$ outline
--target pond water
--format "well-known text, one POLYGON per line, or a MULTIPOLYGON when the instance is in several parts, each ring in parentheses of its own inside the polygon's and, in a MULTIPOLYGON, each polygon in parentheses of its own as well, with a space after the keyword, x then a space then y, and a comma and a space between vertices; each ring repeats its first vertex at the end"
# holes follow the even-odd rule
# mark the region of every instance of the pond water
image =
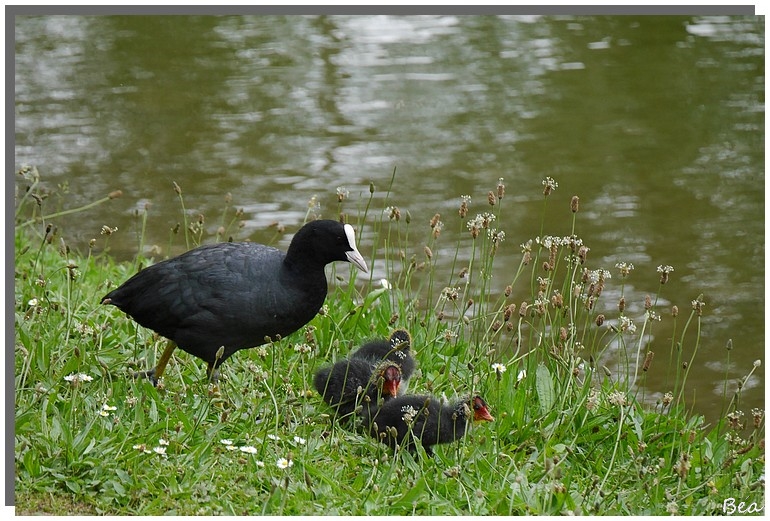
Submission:
MULTIPOLYGON (((120 229, 110 240, 111 253, 121 259, 132 259, 140 248, 138 211, 149 211, 142 252, 157 257, 179 253, 179 240, 170 248, 169 230, 181 220, 181 206, 172 184, 181 185, 189 220, 205 215, 203 242, 214 240, 229 192, 243 227, 228 228, 235 238, 283 245, 310 213, 333 219, 338 216, 337 187, 350 193, 344 210, 353 217, 363 211, 373 186, 372 220, 392 205, 409 214, 417 231, 439 212, 447 229, 436 245, 438 287, 447 279, 457 242, 460 195, 472 195, 471 213, 487 211, 486 194, 503 177, 506 187, 505 209, 497 226, 506 232, 495 266, 518 266, 522 243, 541 234, 568 235, 571 228, 570 197, 580 196, 577 232, 590 248, 591 263, 617 274, 616 262, 631 262, 636 268, 624 291, 640 317, 645 295, 658 291, 656 267, 667 264, 675 268, 659 302, 662 314, 674 303, 686 314, 697 295, 705 295, 702 343, 689 379, 688 402, 713 421, 721 409, 726 376, 729 397, 757 359, 764 363, 764 17, 586 16, 371 16, 24 16, 15 18, 15 165, 35 164, 51 192, 67 191, 65 208, 88 204, 119 188, 123 197, 56 221, 72 247, 84 249, 105 224, 120 229), (547 175, 559 182, 543 223, 543 180, 547 175), (276 241, 274 223, 284 226, 288 235, 276 241), (726 345, 732 345, 728 367, 726 345)), ((742 408, 764 407, 764 366, 743 385, 742 408)), ((671 333, 661 325, 651 347, 661 365, 667 360, 671 333)), ((647 381, 652 396, 669 389, 652 373, 647 381)), ((364 256, 376 257, 365 227, 361 235, 364 256)), ((414 254, 421 255, 426 233, 415 231, 414 254)), ((501 292, 508 277, 502 275, 492 283, 501 292)))

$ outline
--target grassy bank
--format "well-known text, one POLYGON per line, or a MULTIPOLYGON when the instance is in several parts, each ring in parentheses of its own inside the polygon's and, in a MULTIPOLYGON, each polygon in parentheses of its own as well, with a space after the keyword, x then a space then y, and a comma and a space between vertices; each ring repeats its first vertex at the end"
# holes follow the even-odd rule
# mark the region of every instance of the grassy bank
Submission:
MULTIPOLYGON (((468 197, 459 197, 454 215, 416 216, 389 204, 376 208, 371 192, 353 198, 340 188, 338 213, 348 213, 349 219, 374 246, 370 266, 386 274, 385 280, 362 280, 349 266, 338 264, 329 275, 334 283, 322 312, 304 329, 278 342, 236 354, 224 365, 218 389, 206 384, 204 363, 178 350, 159 388, 128 377, 134 369, 151 367, 164 347, 163 339, 136 325, 115 308, 99 305, 100 297, 134 273, 139 263, 116 263, 104 252, 116 230, 95 223, 93 246, 83 253, 69 250, 66 230, 57 230, 34 170, 28 169, 17 193, 15 291, 16 513, 149 515, 270 514, 384 515, 633 514, 722 514, 725 508, 764 507, 764 411, 742 411, 726 396, 724 421, 705 428, 702 417, 689 415, 683 390, 701 339, 700 322, 708 307, 699 296, 666 310, 656 304, 674 270, 668 266, 592 266, 589 238, 550 236, 541 223, 521 246, 521 262, 498 275, 494 254, 506 238, 500 227, 507 200, 502 180, 468 197), (343 357, 368 337, 387 335, 396 326, 410 330, 419 366, 408 391, 453 396, 473 389, 484 395, 497 421, 476 426, 461 442, 437 447, 434 458, 397 451, 335 425, 310 383, 315 369, 343 357), (651 363, 666 366, 672 378, 657 403, 642 402, 639 392, 651 363), (629 315, 622 287, 632 276, 637 286, 649 285, 649 302, 635 303, 642 313, 629 315), (646 338, 664 320, 675 329, 673 344, 652 355, 646 338), (440 279, 433 266, 439 253, 455 265, 449 280, 440 279)), ((542 184, 543 214, 562 216, 574 227, 580 216, 579 199, 559 193, 557 182, 547 178, 542 184)), ((227 238, 232 219, 211 238, 193 221, 171 239, 189 245, 227 238)))

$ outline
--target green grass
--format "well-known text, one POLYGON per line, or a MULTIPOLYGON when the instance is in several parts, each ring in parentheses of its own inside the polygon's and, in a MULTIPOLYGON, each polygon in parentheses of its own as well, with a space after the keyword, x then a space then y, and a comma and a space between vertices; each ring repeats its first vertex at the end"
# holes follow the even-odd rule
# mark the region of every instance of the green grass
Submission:
MULTIPOLYGON (((522 249, 520 265, 506 268, 504 281, 494 263, 506 201, 502 184, 472 195, 469 215, 415 216, 391 206, 389 191, 381 208, 375 207, 374 188, 356 201, 340 190, 339 208, 373 245, 370 266, 385 270, 390 289, 375 280, 362 280, 349 266, 338 264, 331 271, 332 288, 322 312, 304 329, 276 343, 238 353, 225 364, 218 389, 206 384, 204 363, 178 350, 159 388, 128 377, 134 369, 152 367, 165 342, 112 307, 98 304, 101 296, 135 272, 137 263, 115 263, 106 253, 113 230, 106 230, 87 252, 68 251, 65 231, 51 227, 35 170, 26 170, 19 184, 31 188, 17 199, 15 245, 15 434, 16 512, 20 514, 205 515, 352 515, 667 514, 722 514, 724 500, 764 506, 764 411, 738 411, 726 397, 724 421, 706 429, 702 416, 690 415, 682 389, 701 340, 700 315, 708 310, 697 295, 674 313, 655 304, 666 288, 663 273, 641 319, 619 312, 624 282, 643 267, 622 274, 591 265, 580 238, 550 238, 542 223, 522 249), (411 331, 419 365, 409 391, 451 396, 474 389, 484 395, 497 421, 478 425, 460 443, 438 446, 434 458, 397 451, 334 424, 311 384, 315 369, 344 357, 365 339, 385 335, 398 326, 411 331), (641 399, 648 336, 662 321, 675 330, 669 356, 659 352, 653 361, 671 371, 671 392, 653 404, 641 399), (448 279, 435 267, 439 255, 453 264, 448 279), (89 375, 91 381, 65 381, 72 374, 89 375), (608 294, 619 302, 605 303, 608 294)), ((542 215, 561 215, 574 229, 579 216, 552 186, 543 199, 542 215)), ((199 221, 169 241, 207 242, 199 221)), ((235 222, 228 205, 214 240, 226 238, 235 222)), ((136 250, 141 251, 144 237, 139 233, 136 250)))

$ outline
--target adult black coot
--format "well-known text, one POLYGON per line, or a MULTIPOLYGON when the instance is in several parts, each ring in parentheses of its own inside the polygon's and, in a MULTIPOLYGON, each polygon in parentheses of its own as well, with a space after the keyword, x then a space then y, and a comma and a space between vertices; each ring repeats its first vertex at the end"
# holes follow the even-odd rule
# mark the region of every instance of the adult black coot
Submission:
POLYGON ((374 437, 391 447, 400 446, 414 453, 416 442, 420 443, 428 455, 433 455, 432 446, 436 444, 451 443, 461 438, 465 435, 468 424, 472 421, 494 421, 484 400, 478 395, 461 399, 452 403, 446 404, 431 396, 425 395, 405 395, 388 401, 376 410, 364 411, 362 417, 364 428, 374 437))
POLYGON ((170 340, 154 369, 134 375, 148 377, 156 385, 176 346, 206 362, 209 378, 216 379, 218 367, 239 349, 251 348, 293 333, 311 320, 321 308, 328 292, 324 266, 335 261, 349 261, 363 272, 368 273, 367 265, 356 246, 353 226, 332 220, 317 220, 308 223, 298 230, 285 253, 273 247, 250 243, 223 243, 201 246, 176 257, 145 268, 102 299, 101 303, 115 305, 140 324, 170 340))
POLYGON ((388 339, 376 339, 367 341, 358 349, 350 355, 350 359, 361 359, 373 361, 386 360, 394 362, 398 364, 400 368, 402 376, 401 385, 399 389, 402 394, 405 390, 409 380, 414 371, 416 364, 411 351, 411 336, 405 329, 397 329, 393 331, 388 339))

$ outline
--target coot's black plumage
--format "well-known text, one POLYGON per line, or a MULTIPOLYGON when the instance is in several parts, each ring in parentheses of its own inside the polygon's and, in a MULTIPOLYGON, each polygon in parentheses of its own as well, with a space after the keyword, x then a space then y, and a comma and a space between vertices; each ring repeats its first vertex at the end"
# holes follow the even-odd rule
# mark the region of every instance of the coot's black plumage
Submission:
POLYGON ((156 384, 176 346, 207 362, 209 376, 216 377, 216 368, 238 350, 264 344, 266 340, 289 335, 310 321, 321 308, 328 291, 324 267, 333 261, 349 261, 366 274, 368 269, 355 244, 353 226, 330 220, 316 220, 306 224, 296 233, 286 253, 272 247, 250 243, 220 243, 198 247, 179 256, 145 268, 102 299, 102 303, 115 305, 140 324, 167 338, 170 342, 154 369, 143 373, 156 384))
POLYGON ((452 403, 446 404, 431 396, 425 395, 405 395, 388 401, 376 410, 364 411, 362 417, 364 428, 374 437, 391 447, 398 445, 410 451, 415 451, 415 444, 419 441, 428 455, 432 455, 432 446, 436 444, 450 443, 459 439, 465 435, 468 423, 472 421, 494 421, 489 411, 487 405, 480 396, 466 397, 452 403))
POLYGON ((314 377, 314 386, 325 402, 330 405, 338 419, 346 422, 351 418, 354 412, 360 413, 359 406, 368 412, 370 408, 376 408, 380 399, 386 400, 398 395, 398 390, 402 377, 401 370, 397 364, 387 360, 376 362, 369 360, 357 358, 352 358, 339 361, 331 366, 323 367, 317 371, 314 377))
POLYGON ((388 360, 397 363, 400 367, 402 375, 402 383, 400 389, 401 393, 406 389, 407 383, 414 371, 416 364, 411 351, 411 336, 405 329, 395 329, 388 339, 378 339, 367 341, 358 349, 350 355, 351 359, 362 359, 374 361, 383 360, 388 360))

